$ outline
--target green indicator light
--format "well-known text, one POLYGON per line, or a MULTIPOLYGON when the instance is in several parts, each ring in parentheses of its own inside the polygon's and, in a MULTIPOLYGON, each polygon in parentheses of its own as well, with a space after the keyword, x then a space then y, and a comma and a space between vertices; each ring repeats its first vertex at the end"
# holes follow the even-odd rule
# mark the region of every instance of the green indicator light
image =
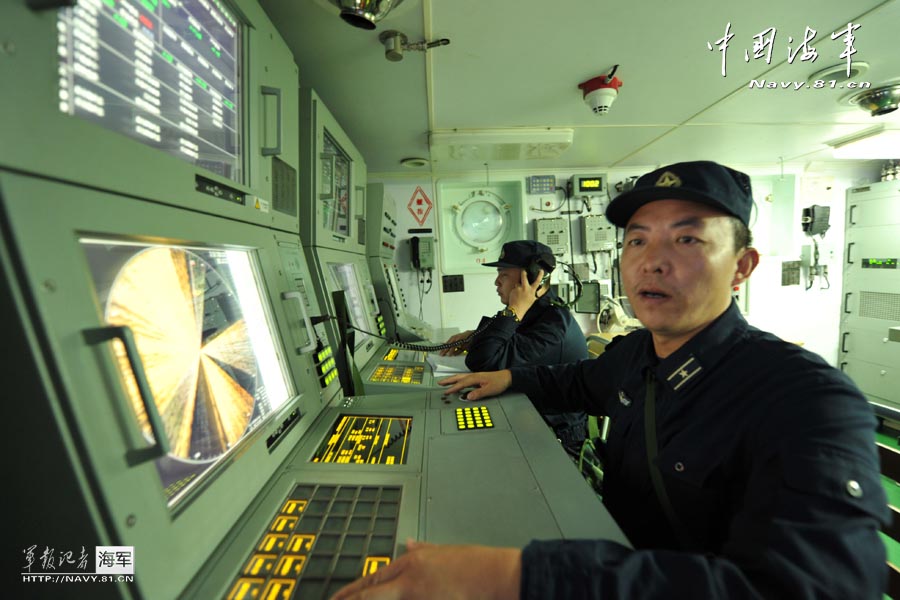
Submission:
POLYGON ((151 12, 155 12, 155 6, 148 0, 141 0, 141 4, 149 11, 151 12))
POLYGON ((194 81, 203 88, 203 89, 208 90, 208 84, 204 81, 198 77, 195 76, 194 81))
POLYGON ((222 102, 229 108, 233 110, 235 109, 235 107, 233 103, 226 99, 223 99, 222 102))
POLYGON ((172 55, 165 51, 161 51, 161 55, 166 61, 170 63, 174 63, 174 59, 172 55))
POLYGON ((198 40, 202 39, 202 33, 193 26, 192 25, 188 27, 198 40))
POLYGON ((104 3, 111 8, 115 8, 115 0, 103 0, 104 3))
POLYGON ((215 46, 211 47, 212 52, 218 57, 221 57, 221 53, 215 46))
POLYGON ((113 15, 114 20, 121 25, 124 29, 128 30, 128 23, 121 15, 115 14, 117 15, 113 15))

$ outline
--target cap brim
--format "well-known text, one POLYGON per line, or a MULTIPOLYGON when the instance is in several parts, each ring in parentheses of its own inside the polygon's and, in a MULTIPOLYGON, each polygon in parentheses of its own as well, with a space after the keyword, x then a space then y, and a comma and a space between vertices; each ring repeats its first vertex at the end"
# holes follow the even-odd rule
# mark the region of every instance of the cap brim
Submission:
POLYGON ((635 212, 644 205, 650 202, 667 199, 692 201, 708 205, 730 215, 738 217, 731 211, 726 209, 720 201, 705 194, 700 193, 688 188, 674 187, 651 187, 626 192, 616 197, 609 205, 606 212, 607 220, 619 228, 624 228, 635 212))
POLYGON ((523 268, 523 267, 502 261, 497 261, 489 263, 482 263, 482 266, 487 267, 510 268, 523 268))

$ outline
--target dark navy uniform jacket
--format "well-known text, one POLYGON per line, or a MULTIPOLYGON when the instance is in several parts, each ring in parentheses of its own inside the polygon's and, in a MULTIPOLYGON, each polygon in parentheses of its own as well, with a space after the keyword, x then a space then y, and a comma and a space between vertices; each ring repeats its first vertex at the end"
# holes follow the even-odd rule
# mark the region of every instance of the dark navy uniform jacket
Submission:
MULTIPOLYGON (((519 323, 512 317, 495 317, 470 343, 465 365, 472 371, 494 371, 522 365, 552 365, 572 362, 589 358, 585 336, 567 308, 554 305, 560 298, 550 291, 537 299, 519 323)), ((586 414, 580 410, 563 414, 544 414, 545 419, 568 449, 578 452, 585 437, 586 414)), ((479 325, 480 330, 490 318, 484 317, 479 325)))
POLYGON ((669 357, 657 359, 649 332, 643 329, 616 340, 598 359, 553 367, 513 368, 512 390, 526 392, 536 405, 610 415, 611 423, 605 451, 604 503, 634 546, 634 551, 607 540, 533 541, 523 550, 522 598, 880 598, 886 581, 885 551, 878 534, 879 524, 889 518, 874 441, 875 418, 864 396, 847 377, 814 354, 746 324, 734 303, 724 314, 669 357), (688 548, 682 547, 664 513, 652 485, 645 446, 644 408, 648 369, 657 381, 658 466, 674 511, 689 533, 688 548))

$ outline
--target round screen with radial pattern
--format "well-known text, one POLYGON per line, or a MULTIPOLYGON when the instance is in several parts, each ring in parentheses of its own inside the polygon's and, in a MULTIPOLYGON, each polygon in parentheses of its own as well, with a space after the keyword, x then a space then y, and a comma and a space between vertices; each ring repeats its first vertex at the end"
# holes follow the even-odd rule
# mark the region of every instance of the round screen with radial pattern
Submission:
MULTIPOLYGON (((226 452, 243 436, 257 409, 255 398, 259 369, 240 303, 227 276, 227 267, 222 273, 210 260, 210 252, 171 247, 151 247, 135 253, 117 273, 108 295, 105 309, 107 323, 130 326, 162 422, 171 446, 170 455, 181 460, 203 462, 213 460, 226 452)), ((133 377, 124 377, 132 405, 145 436, 152 439, 149 423, 133 377)), ((123 373, 130 372, 123 345, 116 343, 116 353, 123 373)))

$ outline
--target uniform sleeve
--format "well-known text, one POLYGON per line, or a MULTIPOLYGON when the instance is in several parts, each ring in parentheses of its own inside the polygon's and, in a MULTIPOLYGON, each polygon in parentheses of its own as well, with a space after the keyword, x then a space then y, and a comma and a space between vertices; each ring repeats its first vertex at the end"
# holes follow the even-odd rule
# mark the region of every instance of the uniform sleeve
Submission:
POLYGON ((566 326, 558 312, 551 310, 542 315, 540 320, 527 327, 519 327, 514 317, 496 317, 470 343, 466 359, 466 366, 473 371, 493 371, 508 368, 513 365, 547 362, 543 357, 549 354, 559 354, 561 346, 565 341, 566 326))
POLYGON ((569 412, 584 412, 595 415, 608 415, 605 408, 607 399, 613 396, 617 387, 618 376, 615 357, 610 353, 605 352, 596 358, 560 365, 548 365, 517 367, 510 369, 512 376, 510 390, 526 394, 540 413, 569 412))
POLYGON ((748 423, 746 472, 731 475, 736 491, 726 540, 719 552, 684 552, 654 549, 631 550, 613 542, 585 540, 532 542, 523 551, 522 599, 556 597, 618 599, 651 598, 790 598, 881 599, 886 579, 885 552, 877 530, 888 517, 874 443, 874 419, 866 401, 850 384, 834 378, 823 380, 814 375, 801 382, 780 381, 771 389, 761 388, 761 399, 770 391, 775 398, 760 423, 748 423))

